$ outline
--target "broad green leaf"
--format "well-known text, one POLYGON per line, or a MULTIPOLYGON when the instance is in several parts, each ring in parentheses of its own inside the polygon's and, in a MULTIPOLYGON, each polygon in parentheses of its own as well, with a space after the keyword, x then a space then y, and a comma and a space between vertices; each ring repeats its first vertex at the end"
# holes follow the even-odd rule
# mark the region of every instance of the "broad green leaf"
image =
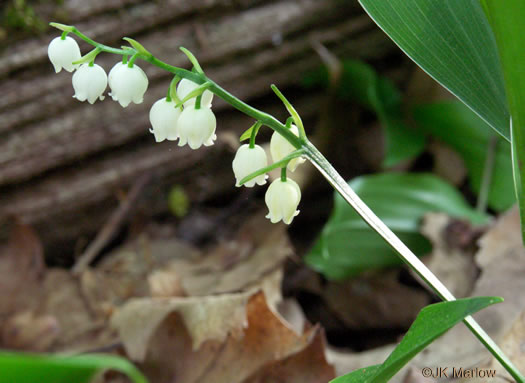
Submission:
POLYGON ((126 359, 112 355, 92 354, 87 354, 74 356, 70 356, 43 354, 31 354, 8 352, 0 352, 0 382, 33 383, 38 382, 69 383, 73 382, 78 383, 90 382, 97 372, 111 369, 124 373, 135 383, 147 383, 146 379, 139 370, 126 359))
POLYGON ((525 60, 525 35, 523 31, 523 23, 525 16, 525 3, 521 0, 481 0, 482 3, 495 35, 505 81, 505 88, 512 121, 510 130, 512 143, 511 147, 515 188, 520 208, 522 235, 525 242, 525 203, 522 192, 525 187, 525 60))
MULTIPOLYGON (((387 78, 379 76, 372 67, 362 62, 353 60, 344 60, 342 74, 337 92, 341 99, 354 101, 376 113, 384 129, 386 146, 383 166, 390 167, 404 160, 418 156, 425 149, 425 138, 422 133, 410 127, 405 123, 402 111, 402 97, 399 91, 387 78)), ((321 71, 313 72, 305 77, 304 82, 306 86, 319 85, 328 86, 329 78, 326 68, 321 71)))
MULTIPOLYGON (((359 0, 362 6, 371 17, 404 52, 432 77, 460 99, 500 134, 510 141, 509 116, 505 95, 504 84, 494 36, 478 0, 359 0)), ((516 26, 521 25, 523 19, 518 19, 516 26)), ((496 3, 501 0, 492 0, 496 3)))
MULTIPOLYGON (((430 244, 419 232, 420 221, 425 213, 435 211, 445 212, 455 217, 466 219, 475 224, 488 223, 488 216, 477 212, 467 205, 460 193, 450 185, 431 174, 383 173, 354 179, 349 184, 364 201, 402 241, 418 255, 422 255, 430 251, 430 244)), ((306 258, 307 264, 321 272, 329 279, 343 279, 360 273, 365 270, 393 266, 401 262, 394 252, 380 237, 376 232, 369 228, 355 211, 336 192, 334 209, 318 240, 306 258)))
POLYGON ((404 366, 416 355, 432 342, 458 323, 468 316, 493 304, 502 302, 504 300, 499 297, 475 297, 459 299, 454 301, 437 303, 427 306, 421 310, 416 319, 400 343, 389 356, 382 365, 376 365, 354 371, 351 373, 335 379, 330 383, 373 383, 382 383, 387 382, 404 366))
MULTIPOLYGON (((468 108, 459 102, 439 102, 439 103, 420 105, 414 108, 413 113, 414 118, 421 128, 454 148, 462 157, 468 170, 470 184, 475 193, 479 193, 482 179, 489 142, 494 134, 489 128, 487 124, 468 108)), ((509 143, 498 136, 498 141, 495 153, 491 185, 488 197, 489 206, 498 211, 503 211, 511 207, 516 201, 514 190, 512 172, 510 147, 509 143)))

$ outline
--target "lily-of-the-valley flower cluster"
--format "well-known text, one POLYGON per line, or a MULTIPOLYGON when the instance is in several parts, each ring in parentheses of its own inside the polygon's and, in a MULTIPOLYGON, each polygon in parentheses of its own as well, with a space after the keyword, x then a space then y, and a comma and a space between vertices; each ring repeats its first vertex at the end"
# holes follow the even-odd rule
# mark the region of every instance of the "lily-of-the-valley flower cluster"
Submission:
MULTIPOLYGON (((104 50, 101 45, 84 36, 73 27, 52 23, 52 25, 63 31, 62 35, 52 40, 48 48, 48 55, 57 73, 63 69, 73 73, 72 82, 75 93, 73 97, 80 101, 87 101, 92 104, 98 99, 103 100, 105 91, 108 85, 110 89, 109 95, 124 108, 131 103, 140 104, 148 87, 148 79, 145 73, 134 61, 140 57, 137 48, 149 54, 142 46, 133 40, 127 39, 133 47, 122 50, 110 48, 104 50), (104 69, 93 61, 101 51, 122 54, 122 60, 116 63, 107 76, 104 69), (67 34, 72 32, 78 35, 89 43, 95 45, 95 49, 82 57, 77 42, 67 34)), ((293 171, 305 160, 300 153, 280 132, 274 131, 270 144, 270 151, 274 165, 269 165, 265 150, 255 143, 255 137, 263 122, 257 121, 240 139, 249 139, 249 144, 242 144, 237 151, 232 165, 237 187, 244 186, 249 187, 266 184, 268 176, 266 172, 274 168, 281 168, 281 177, 272 182, 265 195, 265 201, 269 211, 267 217, 274 223, 281 221, 289 225, 299 212, 297 208, 301 198, 301 191, 296 182, 287 177, 287 170, 293 171)), ((150 131, 155 137, 156 142, 179 140, 178 146, 188 145, 192 149, 213 145, 216 138, 216 118, 211 108, 214 93, 207 89, 207 84, 198 84, 188 79, 176 75, 170 85, 165 97, 156 101, 151 107, 149 116, 152 127, 150 131)), ((286 128, 297 137, 301 136, 297 124, 304 130, 297 114, 292 112, 292 117, 287 121, 286 128)), ((202 70, 190 52, 183 49, 194 65, 194 71, 202 70)), ((274 88, 289 110, 295 111, 280 92, 274 88)))

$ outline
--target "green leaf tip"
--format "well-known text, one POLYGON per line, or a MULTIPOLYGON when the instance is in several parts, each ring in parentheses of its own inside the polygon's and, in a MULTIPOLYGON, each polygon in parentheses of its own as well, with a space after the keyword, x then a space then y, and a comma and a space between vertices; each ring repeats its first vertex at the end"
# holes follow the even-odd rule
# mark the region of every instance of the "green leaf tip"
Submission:
MULTIPOLYGON (((428 74, 462 101, 501 135, 510 141, 509 110, 505 92, 503 71, 498 55, 498 49, 493 31, 478 0, 444 0, 437 2, 433 0, 358 0, 368 14, 403 51, 428 74)), ((508 1, 494 1, 489 2, 510 10, 511 6, 508 1)), ((522 21, 517 24, 507 18, 505 24, 518 28, 522 21)))
POLYGON ((246 140, 250 138, 253 130, 253 126, 248 129, 240 136, 239 141, 241 142, 246 140))
POLYGON ((293 119, 295 123, 298 128, 299 132, 301 138, 305 138, 306 136, 303 124, 299 114, 296 110, 292 105, 280 91, 275 84, 271 84, 271 88, 274 92, 280 99, 283 103, 293 119))
POLYGON ((255 123, 242 134, 239 139, 240 142, 251 138, 254 129, 258 130, 253 134, 257 134, 257 132, 262 125, 259 121, 255 123))
POLYGON ((70 33, 75 31, 75 27, 73 26, 63 24, 54 22, 50 22, 49 25, 60 30, 65 32, 70 33))
POLYGON ((80 59, 73 62, 71 63, 75 65, 87 63, 92 61, 95 60, 96 56, 103 50, 99 47, 96 47, 96 48, 89 52, 85 55, 80 58, 80 59))
POLYGON ((193 54, 192 52, 182 46, 178 48, 187 56, 189 60, 192 64, 197 73, 204 74, 204 73, 197 59, 193 54))
POLYGON ((152 56, 150 52, 141 44, 137 41, 128 37, 124 37, 123 40, 127 41, 138 53, 144 55, 148 56, 152 56))
POLYGON ((423 308, 399 344, 381 365, 375 365, 359 369, 331 381, 330 383, 386 383, 396 374, 415 356, 431 343, 457 324, 469 316, 491 305, 502 301, 501 297, 473 297, 438 303, 429 305, 423 308))

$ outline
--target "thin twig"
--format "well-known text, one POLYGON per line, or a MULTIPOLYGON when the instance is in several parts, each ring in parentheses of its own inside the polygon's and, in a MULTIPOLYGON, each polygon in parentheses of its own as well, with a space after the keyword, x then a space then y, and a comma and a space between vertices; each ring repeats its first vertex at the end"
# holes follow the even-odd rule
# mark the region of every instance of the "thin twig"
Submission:
POLYGON ((114 236, 128 215, 133 205, 140 195, 143 189, 151 179, 151 175, 148 173, 138 178, 131 188, 125 199, 113 213, 93 240, 78 259, 72 269, 72 272, 75 276, 81 274, 114 236))

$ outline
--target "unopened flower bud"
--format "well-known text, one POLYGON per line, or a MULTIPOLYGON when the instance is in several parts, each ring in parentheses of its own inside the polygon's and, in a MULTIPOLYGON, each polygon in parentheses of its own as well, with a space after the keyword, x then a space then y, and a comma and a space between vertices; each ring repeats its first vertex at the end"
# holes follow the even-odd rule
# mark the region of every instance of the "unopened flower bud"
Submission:
MULTIPOLYGON (((233 171, 236 179, 236 186, 240 187, 240 181, 245 177, 254 172, 267 166, 267 157, 263 148, 256 144, 253 148, 250 148, 248 144, 241 145, 236 153, 235 157, 232 164, 233 171)), ((244 183, 244 186, 249 187, 253 187, 256 183, 259 185, 264 185, 269 175, 262 174, 244 183)))
MULTIPOLYGON (((281 135, 275 130, 271 138, 270 145, 270 150, 274 163, 279 161, 293 152, 297 149, 290 143, 281 135)), ((304 158, 299 157, 292 160, 288 163, 288 169, 293 172, 301 163, 305 162, 304 158)), ((299 136, 299 132, 297 127, 292 124, 290 130, 293 133, 297 136, 299 136)))
POLYGON ((106 73, 102 67, 96 64, 91 65, 89 64, 82 64, 78 70, 73 74, 72 81, 73 87, 76 95, 72 96, 80 101, 88 101, 91 105, 98 99, 103 100, 104 98, 103 94, 107 86, 108 81, 106 73))
POLYGON ((265 217, 270 219, 272 223, 276 223, 282 219, 285 224, 290 224, 295 216, 299 215, 299 211, 297 208, 301 198, 301 192, 297 183, 289 178, 284 182, 280 178, 273 181, 270 185, 265 195, 265 201, 269 211, 268 215, 265 217))
POLYGON ((167 101, 166 98, 162 98, 154 103, 150 111, 149 116, 152 127, 149 131, 154 134, 156 142, 161 142, 166 139, 172 141, 176 140, 178 137, 178 120, 181 113, 181 108, 175 108, 176 103, 172 101, 167 101))
POLYGON ((183 147, 186 143, 193 149, 199 149, 202 145, 211 146, 216 138, 215 132, 216 128, 216 119, 211 109, 209 108, 204 108, 196 109, 192 106, 184 108, 178 120, 179 141, 178 145, 183 147))
POLYGON ((145 73, 138 65, 134 64, 131 68, 126 64, 119 62, 114 66, 110 72, 110 80, 109 84, 111 89, 109 95, 123 107, 127 107, 132 102, 139 104, 143 102, 143 97, 148 87, 148 79, 145 73))
MULTIPOLYGON (((182 79, 179 83, 177 87, 177 93, 178 97, 182 100, 192 91, 199 86, 199 85, 187 79, 182 79)), ((201 107, 210 108, 212 103, 213 94, 210 90, 205 90, 202 94, 201 103, 201 107)), ((184 106, 187 107, 195 104, 196 98, 194 97, 184 103, 184 106)))
POLYGON ((73 38, 66 36, 66 38, 57 37, 51 41, 48 47, 48 56, 54 67, 56 73, 60 72, 62 68, 69 72, 71 72, 79 67, 79 64, 71 64, 75 61, 79 60, 81 57, 81 53, 78 44, 73 38))

